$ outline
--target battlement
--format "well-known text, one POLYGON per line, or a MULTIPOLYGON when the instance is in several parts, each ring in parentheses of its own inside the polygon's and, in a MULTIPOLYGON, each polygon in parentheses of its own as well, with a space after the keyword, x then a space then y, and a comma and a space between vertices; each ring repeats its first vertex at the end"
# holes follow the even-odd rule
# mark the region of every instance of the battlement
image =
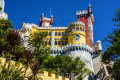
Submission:
POLYGON ((28 28, 32 29, 32 27, 39 27, 35 24, 31 23, 23 23, 23 27, 21 28, 28 28))
POLYGON ((64 29, 62 30, 69 28, 67 27, 63 27, 59 26, 57 27, 38 27, 38 29, 48 29, 53 30, 60 29, 64 29))
POLYGON ((94 52, 93 51, 93 50, 90 46, 83 44, 79 43, 81 44, 75 44, 77 45, 71 44, 66 45, 63 49, 64 52, 71 50, 81 50, 86 51, 90 53, 94 52))
POLYGON ((88 10, 82 10, 80 11, 76 11, 76 15, 78 16, 79 15, 88 14, 88 10))
MULTIPOLYGON (((42 78, 42 80, 70 80, 67 78, 65 78, 61 76, 51 73, 49 73, 46 71, 41 71, 41 73, 39 74, 37 74, 37 76, 42 78)), ((4 58, 0 57, 0 64, 1 66, 5 64, 5 62, 8 66, 9 61, 6 62, 6 58, 4 58)), ((15 61, 11 61, 12 66, 13 65, 17 65, 16 66, 17 67, 21 68, 24 67, 24 65, 20 63, 16 64, 16 62, 15 61)), ((30 67, 29 67, 26 72, 26 76, 28 76, 32 75, 32 73, 30 67)), ((21 70, 25 70, 25 68, 24 68, 21 70)), ((24 80, 29 80, 27 79, 26 79, 24 80)), ((1 70, 1 69, 0 68, 0 70, 1 70)))
POLYGON ((83 22, 79 21, 74 21, 70 23, 69 26, 74 25, 81 25, 85 27, 85 24, 83 22))
POLYGON ((85 51, 91 53, 93 53, 93 48, 90 47, 90 46, 83 44, 79 43, 81 44, 75 44, 77 45, 71 44, 69 44, 64 47, 60 47, 57 49, 52 49, 54 56, 57 55, 63 55, 65 52, 75 50, 85 51))

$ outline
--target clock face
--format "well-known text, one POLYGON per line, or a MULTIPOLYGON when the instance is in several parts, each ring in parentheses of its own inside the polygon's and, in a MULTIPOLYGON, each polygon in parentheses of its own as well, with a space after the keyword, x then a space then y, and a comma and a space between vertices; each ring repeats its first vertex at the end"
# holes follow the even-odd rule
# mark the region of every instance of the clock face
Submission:
POLYGON ((44 25, 44 26, 49 27, 49 23, 45 22, 44 25))

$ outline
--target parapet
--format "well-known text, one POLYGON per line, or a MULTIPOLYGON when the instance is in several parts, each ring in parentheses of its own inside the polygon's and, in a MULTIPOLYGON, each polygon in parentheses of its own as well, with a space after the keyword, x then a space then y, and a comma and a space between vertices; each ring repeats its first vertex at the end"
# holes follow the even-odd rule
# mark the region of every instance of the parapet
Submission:
POLYGON ((35 24, 31 23, 23 23, 22 29, 23 28, 28 28, 32 29, 32 27, 39 27, 35 24))
MULTIPOLYGON (((46 71, 41 71, 41 73, 39 74, 37 74, 37 76, 42 78, 44 80, 70 80, 67 78, 65 78, 61 76, 51 73, 49 73, 46 71)), ((11 61, 11 64, 15 65, 17 65, 15 66, 21 68, 25 66, 20 63, 16 64, 15 63, 15 61, 11 61)), ((5 64, 6 60, 6 58, 4 58, 0 57, 0 63, 1 61, 0 65, 4 65, 5 64)), ((26 76, 30 76, 31 74, 31 70, 32 69, 28 68, 26 74, 26 76)), ((6 63, 8 65, 9 62, 6 63)), ((22 69, 25 70, 25 69, 26 68, 22 69)), ((29 79, 24 79, 27 80, 29 79)))
POLYGON ((69 26, 78 25, 83 25, 81 26, 85 27, 85 24, 83 22, 79 21, 74 21, 70 23, 69 26))
POLYGON ((86 51, 90 53, 93 53, 93 49, 89 46, 84 44, 79 43, 81 44, 75 44, 77 45, 71 44, 66 45, 63 49, 64 52, 72 50, 81 50, 86 51))
POLYGON ((62 55, 68 51, 77 50, 86 51, 90 53, 93 53, 93 48, 90 47, 90 46, 83 44, 79 43, 81 44, 74 44, 76 45, 72 44, 69 44, 64 47, 63 47, 56 49, 52 49, 52 53, 55 54, 52 56, 58 55, 62 55))
POLYGON ((88 14, 88 10, 83 10, 79 11, 76 11, 76 16, 86 14, 88 14))

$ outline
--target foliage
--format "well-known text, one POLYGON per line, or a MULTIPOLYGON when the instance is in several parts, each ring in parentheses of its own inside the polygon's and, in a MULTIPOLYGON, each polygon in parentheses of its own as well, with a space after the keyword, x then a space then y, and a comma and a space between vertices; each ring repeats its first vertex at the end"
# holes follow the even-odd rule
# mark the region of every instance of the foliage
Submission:
POLYGON ((7 47, 10 48, 10 52, 9 53, 10 55, 8 67, 8 71, 7 74, 8 72, 7 76, 7 80, 8 80, 9 72, 10 66, 12 55, 16 54, 14 53, 16 44, 18 46, 19 46, 21 42, 21 37, 18 31, 11 30, 13 31, 8 32, 8 34, 6 34, 5 38, 7 47))
POLYGON ((120 7, 119 9, 118 7, 117 12, 115 12, 115 17, 111 19, 114 21, 115 21, 114 27, 115 26, 119 26, 120 28, 120 22, 119 24, 120 20, 120 7))
POLYGON ((44 45, 44 43, 43 38, 47 37, 48 33, 46 32, 35 32, 30 35, 31 38, 29 42, 31 42, 29 43, 33 45, 32 46, 36 48, 38 46, 39 47, 44 45))
POLYGON ((40 80, 41 79, 42 80, 42 78, 38 77, 37 74, 39 73, 40 75, 40 66, 38 62, 36 62, 32 64, 31 63, 30 67, 32 71, 33 75, 29 78, 29 80, 33 79, 31 80, 40 80))
POLYGON ((48 71, 53 70, 57 71, 56 72, 56 74, 63 75, 61 76, 67 77, 71 80, 71 78, 75 78, 73 77, 78 76, 78 78, 84 79, 83 78, 87 75, 91 73, 91 71, 89 69, 85 68, 85 62, 84 64, 81 60, 80 62, 80 58, 78 57, 74 59, 71 59, 73 58, 66 55, 60 56, 62 55, 57 55, 55 58, 51 56, 51 57, 46 58, 43 64, 45 68, 47 68, 48 71))
POLYGON ((51 52, 50 48, 47 48, 45 44, 44 43, 43 39, 46 37, 47 37, 48 33, 46 32, 36 32, 32 34, 31 35, 32 40, 31 38, 29 42, 30 42, 30 45, 31 43, 33 47, 34 45, 34 55, 35 57, 38 61, 41 66, 45 58, 47 58, 47 55, 48 57, 51 52))
POLYGON ((120 79, 120 59, 116 59, 115 63, 114 64, 113 69, 115 73, 114 77, 118 80, 120 79))
POLYGON ((33 57, 33 53, 32 55, 31 50, 25 50, 25 52, 23 54, 23 62, 26 66, 26 68, 24 74, 24 79, 25 77, 28 66, 32 63, 33 59, 32 61, 33 57))
POLYGON ((120 76, 120 27, 119 29, 120 25, 120 9, 117 9, 117 12, 115 12, 115 16, 112 20, 115 22, 114 26, 118 26, 113 30, 113 32, 107 35, 107 38, 105 38, 105 41, 109 43, 109 44, 106 51, 104 52, 102 56, 102 60, 103 62, 108 64, 109 63, 111 62, 109 61, 115 61, 114 64, 113 68, 113 72, 116 72, 112 74, 115 74, 114 78, 116 78, 118 80, 120 79, 119 74, 120 76))
POLYGON ((2 7, 0 7, 0 10, 2 10, 2 7))
MULTIPOLYGON (((23 68, 16 67, 15 65, 11 65, 10 68, 9 73, 8 80, 23 80, 24 79, 22 75, 20 74, 23 74, 22 68, 23 70, 23 68)), ((0 80, 7 80, 7 76, 6 78, 7 74, 7 71, 6 64, 2 65, 4 66, 0 66, 0 70, 1 68, 2 70, 0 73, 0 80)))
MULTIPOLYGON (((115 61, 116 58, 120 56, 120 44, 119 46, 120 42, 120 28, 116 28, 118 29, 114 29, 113 32, 107 35, 107 38, 105 38, 105 41, 109 43, 109 44, 106 51, 103 53, 102 58, 103 62, 108 63, 111 61, 115 61)), ((119 23, 120 13, 120 9, 117 9, 117 12, 115 12, 115 18, 113 18, 113 21, 118 22, 114 24, 116 25, 114 26, 119 26, 120 22, 119 23)))
POLYGON ((4 50, 6 46, 5 43, 5 39, 4 38, 8 31, 7 30, 14 27, 13 26, 13 25, 11 21, 10 20, 6 20, 2 19, 1 21, 0 19, 0 54, 1 54, 3 50, 4 50))

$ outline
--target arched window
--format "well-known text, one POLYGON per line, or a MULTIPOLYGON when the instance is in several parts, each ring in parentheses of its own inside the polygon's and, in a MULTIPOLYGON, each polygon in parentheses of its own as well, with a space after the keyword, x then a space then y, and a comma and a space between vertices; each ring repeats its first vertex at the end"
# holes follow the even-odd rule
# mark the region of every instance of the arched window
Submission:
POLYGON ((51 32, 49 32, 48 35, 51 36, 51 32))
POLYGON ((65 36, 65 32, 62 32, 62 36, 65 36))
POLYGON ((51 45, 51 41, 48 41, 48 45, 51 45))
POLYGON ((79 41, 80 39, 80 37, 77 33, 75 36, 75 41, 79 41))
POLYGON ((59 36, 61 36, 61 32, 59 32, 59 36))
POLYGON ((76 28, 76 31, 80 30, 79 29, 78 25, 76 28))
POLYGON ((62 45, 65 45, 65 43, 66 42, 62 41, 62 45))
POLYGON ((58 44, 60 47, 62 42, 60 40, 59 42, 58 40, 58 44))
POLYGON ((55 45, 58 45, 57 41, 55 41, 55 45))
POLYGON ((57 32, 55 32, 55 36, 57 36, 57 32))
POLYGON ((68 43, 68 41, 65 41, 65 45, 69 44, 68 43))

